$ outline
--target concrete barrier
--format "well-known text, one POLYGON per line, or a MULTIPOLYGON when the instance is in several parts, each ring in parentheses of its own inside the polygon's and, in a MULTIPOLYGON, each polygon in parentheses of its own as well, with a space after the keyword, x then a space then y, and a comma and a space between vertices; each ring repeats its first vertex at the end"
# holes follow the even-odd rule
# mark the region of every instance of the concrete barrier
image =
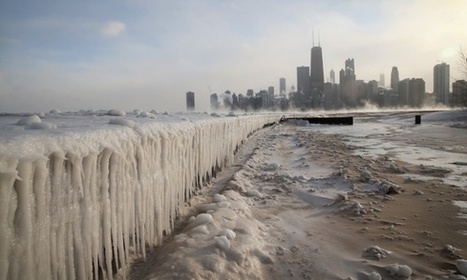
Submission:
POLYGON ((317 124, 338 125, 353 125, 353 117, 285 117, 280 120, 282 121, 293 119, 306 120, 310 123, 317 124))

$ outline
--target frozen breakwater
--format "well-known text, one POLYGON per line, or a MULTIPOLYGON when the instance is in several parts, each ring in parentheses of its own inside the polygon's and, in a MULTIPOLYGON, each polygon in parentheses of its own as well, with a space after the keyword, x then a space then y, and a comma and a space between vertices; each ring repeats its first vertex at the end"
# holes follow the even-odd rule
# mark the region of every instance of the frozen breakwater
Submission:
POLYGON ((145 246, 160 244, 164 235, 171 232, 178 209, 193 192, 212 176, 215 170, 231 163, 236 149, 250 134, 268 124, 279 121, 280 115, 261 115, 214 117, 205 114, 177 116, 134 113, 126 116, 110 112, 106 114, 52 114, 26 118, 12 115, 0 116, 0 279, 90 279, 99 277, 112 278, 111 267, 116 266, 125 269, 131 254, 145 255, 145 246))

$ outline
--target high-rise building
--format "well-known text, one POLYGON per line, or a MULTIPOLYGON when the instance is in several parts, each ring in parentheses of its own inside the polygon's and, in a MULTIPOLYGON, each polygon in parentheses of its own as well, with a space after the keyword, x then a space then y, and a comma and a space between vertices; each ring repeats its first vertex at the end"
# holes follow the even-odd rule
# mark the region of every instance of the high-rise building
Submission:
POLYGON ((393 90, 397 92, 398 90, 399 79, 399 75, 398 68, 395 66, 393 66, 391 72, 391 82, 390 86, 393 90))
POLYGON ((384 88, 385 86, 385 77, 384 73, 381 73, 379 79, 378 86, 384 88))
POLYGON ((322 107, 322 101, 324 94, 324 74, 323 65, 322 48, 319 46, 313 46, 311 50, 310 79, 311 84, 310 88, 311 94, 311 108, 318 108, 322 107))
POLYGON ((211 109, 213 110, 217 110, 219 107, 218 95, 216 93, 212 93, 210 96, 210 101, 211 109))
POLYGON ((286 79, 284 78, 280 78, 279 81, 279 94, 286 94, 286 79))
POLYGON ((335 84, 335 72, 336 71, 332 70, 330 72, 330 82, 331 84, 335 84))
POLYGON ((268 89, 268 91, 267 91, 269 95, 274 96, 274 87, 273 86, 269 86, 268 89))
POLYGON ((301 67, 297 67, 297 92, 302 94, 307 95, 310 93, 310 82, 309 67, 305 66, 299 66, 301 67))
POLYGON ((350 58, 345 61, 345 70, 347 75, 350 75, 350 70, 354 76, 355 75, 356 75, 354 59, 352 58, 351 60, 350 58))
POLYGON ((190 91, 186 93, 186 102, 187 110, 195 110, 195 93, 191 91, 190 91))
POLYGON ((450 84, 449 81, 450 69, 449 65, 443 62, 443 63, 435 65, 434 68, 434 88, 433 86, 435 98, 436 103, 441 103, 445 105, 449 105, 449 88, 450 84))
POLYGON ((341 100, 344 106, 349 107, 355 107, 357 104, 356 91, 357 93, 356 78, 355 71, 354 59, 347 59, 345 62, 345 70, 341 68, 339 80, 340 84, 340 94, 341 100))

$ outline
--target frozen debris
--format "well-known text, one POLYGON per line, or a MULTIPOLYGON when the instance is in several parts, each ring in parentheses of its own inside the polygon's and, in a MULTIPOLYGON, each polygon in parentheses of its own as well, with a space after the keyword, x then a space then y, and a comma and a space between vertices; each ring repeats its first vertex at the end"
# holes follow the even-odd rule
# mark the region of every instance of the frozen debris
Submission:
POLYGON ((281 167, 280 164, 276 163, 272 163, 270 164, 265 164, 262 168, 263 171, 274 171, 280 168, 281 167))
POLYGON ((363 251, 362 256, 366 258, 379 260, 385 257, 389 254, 389 252, 377 246, 371 246, 363 251))
POLYGON ((155 119, 156 117, 153 113, 144 111, 143 112, 139 112, 137 115, 137 117, 142 118, 148 118, 155 119))
POLYGON ((382 280, 382 278, 380 274, 376 272, 372 271, 374 272, 371 272, 368 276, 368 280, 382 280))
POLYGON ((394 164, 393 163, 389 165, 388 170, 394 173, 402 174, 405 173, 403 169, 398 167, 394 164))
POLYGON ((257 190, 249 190, 246 192, 246 196, 249 197, 262 197, 262 194, 257 190))
POLYGON ((423 195, 424 193, 423 192, 419 190, 415 190, 413 194, 416 195, 423 195))
POLYGON ((212 115, 210 116, 215 117, 220 117, 220 115, 218 113, 214 112, 210 114, 212 115))
POLYGON ((224 195, 216 194, 215 194, 213 198, 213 202, 217 203, 220 202, 226 201, 226 197, 224 195))
POLYGON ((49 111, 49 114, 58 114, 62 112, 58 109, 53 109, 49 111))
POLYGON ((122 110, 116 109, 112 109, 107 111, 107 115, 114 116, 124 116, 127 114, 122 110))
POLYGON ((347 193, 337 193, 337 199, 335 200, 340 201, 346 201, 348 200, 348 196, 347 193))
POLYGON ((461 259, 461 257, 456 253, 461 250, 451 245, 447 245, 443 248, 441 249, 440 254, 442 256, 451 259, 455 260, 457 259, 461 259))
POLYGON ((386 271, 391 275, 393 276, 407 279, 408 278, 412 275, 412 271, 410 267, 406 265, 400 265, 396 263, 397 264, 390 265, 385 267, 386 271))
POLYGON ((41 123, 41 120, 39 116, 35 115, 31 115, 31 116, 26 117, 19 120, 16 124, 19 125, 30 125, 34 123, 41 123))
POLYGON ((361 176, 361 181, 363 182, 367 182, 372 179, 373 179, 373 177, 371 173, 365 168, 362 171, 361 169, 360 178, 361 176))
POLYGON ((230 117, 237 117, 237 114, 235 112, 231 111, 232 112, 229 112, 227 116, 230 117))
POLYGON ((349 212, 357 216, 360 216, 368 213, 368 211, 359 203, 358 202, 351 204, 347 204, 340 208, 340 211, 345 212, 349 212))
POLYGON ((223 236, 216 236, 213 238, 217 246, 223 250, 227 250, 230 249, 230 242, 226 236, 222 235, 223 236))
POLYGON ((108 123, 114 125, 127 126, 125 127, 133 128, 135 124, 135 122, 131 120, 125 119, 110 119, 108 123))
POLYGON ((397 194, 401 193, 402 189, 401 187, 387 180, 384 180, 378 183, 378 188, 381 193, 386 195, 387 194, 397 194))
POLYGON ((224 236, 228 238, 229 240, 233 240, 236 236, 236 234, 233 230, 226 228, 222 230, 219 234, 219 236, 224 236))
POLYGON ((456 267, 458 270, 462 275, 467 276, 467 260, 463 259, 460 259, 456 261, 456 267))

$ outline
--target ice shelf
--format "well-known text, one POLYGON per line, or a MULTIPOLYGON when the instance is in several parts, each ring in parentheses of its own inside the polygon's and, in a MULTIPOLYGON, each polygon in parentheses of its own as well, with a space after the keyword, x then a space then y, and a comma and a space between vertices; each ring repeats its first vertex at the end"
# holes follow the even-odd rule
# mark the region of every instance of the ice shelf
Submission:
POLYGON ((0 279, 83 279, 112 278, 112 267, 127 269, 130 255, 135 254, 145 257, 145 247, 159 245, 164 235, 171 233, 178 210, 194 191, 212 176, 213 171, 231 163, 236 149, 250 134, 268 124, 279 121, 280 115, 260 115, 195 118, 191 120, 184 118, 168 121, 147 120, 143 122, 131 117, 89 116, 63 117, 44 116, 41 123, 31 117, 32 127, 28 120, 13 124, 14 116, 9 116, 11 123, 2 124, 0 143, 0 279))

